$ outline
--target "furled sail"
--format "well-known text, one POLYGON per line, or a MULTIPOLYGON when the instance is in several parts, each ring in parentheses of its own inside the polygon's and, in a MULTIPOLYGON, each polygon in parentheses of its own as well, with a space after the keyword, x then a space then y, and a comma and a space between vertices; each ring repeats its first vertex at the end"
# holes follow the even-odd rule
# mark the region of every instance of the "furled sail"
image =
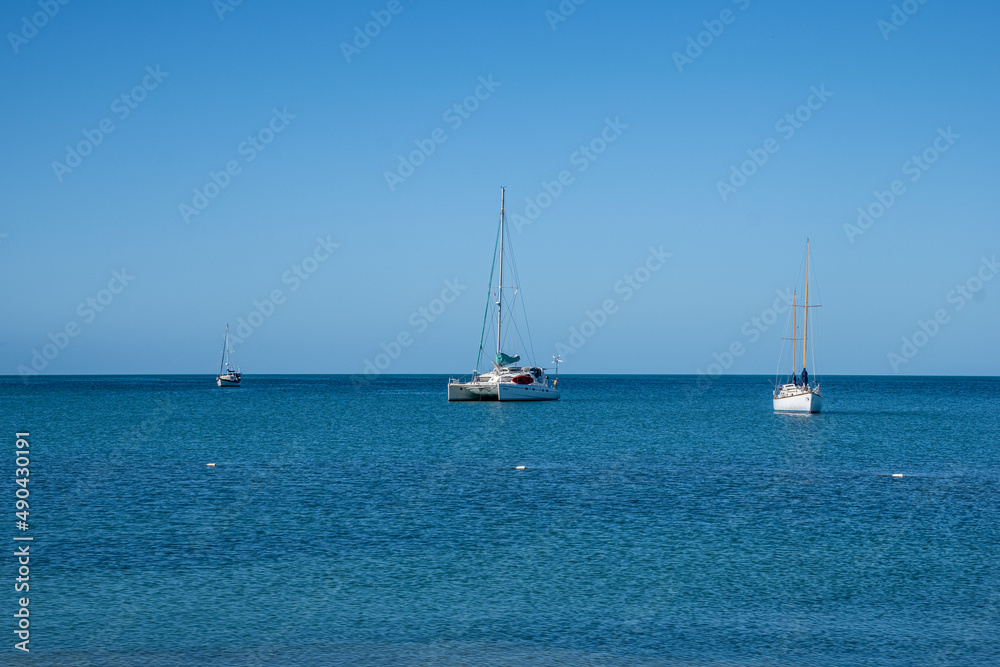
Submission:
POLYGON ((496 355, 496 363, 501 366, 505 366, 516 363, 520 360, 520 356, 516 355, 512 357, 504 353, 501 352, 496 355))

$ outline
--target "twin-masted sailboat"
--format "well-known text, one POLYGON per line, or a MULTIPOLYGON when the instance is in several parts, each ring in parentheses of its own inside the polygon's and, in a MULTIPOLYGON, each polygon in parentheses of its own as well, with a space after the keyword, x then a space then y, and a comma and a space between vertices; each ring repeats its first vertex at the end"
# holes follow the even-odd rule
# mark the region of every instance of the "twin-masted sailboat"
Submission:
MULTIPOLYGON (((513 318, 518 291, 516 267, 511 266, 515 285, 504 285, 504 247, 510 245, 509 231, 505 227, 504 190, 502 188, 500 220, 497 247, 494 256, 494 268, 499 267, 499 276, 496 288, 496 301, 492 304, 492 274, 490 294, 481 337, 477 369, 469 380, 450 379, 448 385, 448 401, 533 401, 556 400, 560 398, 560 392, 549 381, 542 368, 534 366, 519 366, 520 355, 510 355, 504 352, 505 315, 513 318), (491 304, 496 306, 496 341, 495 356, 489 361, 493 368, 480 374, 478 366, 483 360, 486 329, 491 304), (505 299, 505 290, 512 293, 509 299, 505 299), (505 310, 505 301, 510 307, 505 310)), ((515 334, 519 335, 515 326, 515 334)))
MULTIPOLYGON (((797 294, 793 292, 792 314, 792 337, 784 340, 791 340, 792 356, 792 371, 782 384, 778 385, 778 378, 782 377, 780 371, 780 361, 773 394, 773 410, 783 412, 820 413, 822 405, 822 397, 819 380, 810 379, 806 366, 809 337, 809 309, 820 306, 809 304, 809 242, 807 238, 804 301, 802 305, 797 304, 797 294), (797 314, 800 307, 803 313, 803 321, 802 338, 797 338, 797 314), (802 342, 801 373, 800 375, 796 355, 796 350, 798 341, 802 342)), ((813 346, 813 365, 815 369, 815 351, 813 346)))
POLYGON ((240 386, 241 376, 239 369, 233 369, 231 365, 229 356, 231 351, 229 348, 229 326, 227 323, 224 348, 222 360, 220 367, 220 372, 217 378, 217 385, 220 387, 227 387, 240 386))

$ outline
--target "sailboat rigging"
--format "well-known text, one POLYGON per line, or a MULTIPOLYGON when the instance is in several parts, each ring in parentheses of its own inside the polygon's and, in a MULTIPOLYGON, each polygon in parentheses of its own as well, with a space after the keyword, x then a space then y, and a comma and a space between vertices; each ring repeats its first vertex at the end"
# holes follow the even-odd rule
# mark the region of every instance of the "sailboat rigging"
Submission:
MULTIPOLYGON (((819 380, 810 377, 806 368, 809 336, 809 309, 821 306, 809 304, 809 289, 810 253, 809 240, 807 240, 805 267, 805 283, 804 300, 802 305, 797 304, 797 293, 793 291, 792 318, 792 337, 783 339, 791 341, 792 357, 792 371, 786 382, 779 385, 776 378, 773 394, 773 410, 781 412, 793 412, 820 413, 822 405, 822 397, 819 380), (797 338, 797 312, 800 307, 803 311, 803 327, 801 339, 797 338), (800 339, 802 343, 801 375, 796 357, 796 345, 800 339)), ((815 350, 813 346, 813 356, 815 361, 815 350)), ((778 376, 780 378, 780 358, 778 376)))
POLYGON ((220 365, 220 371, 217 377, 217 386, 224 387, 240 386, 241 376, 239 369, 233 369, 231 365, 229 356, 231 352, 229 348, 229 326, 227 323, 222 361, 220 365))
MULTIPOLYGON (((448 384, 448 401, 538 401, 559 399, 561 393, 549 383, 543 368, 532 366, 518 366, 522 356, 518 354, 511 355, 504 352, 504 289, 514 289, 515 296, 520 289, 515 285, 504 285, 504 247, 509 244, 508 232, 505 227, 505 189, 501 189, 501 208, 497 247, 494 254, 494 268, 499 258, 499 265, 496 301, 497 312, 496 323, 496 344, 495 355, 491 361, 492 369, 480 374, 478 367, 469 381, 451 378, 448 384)), ((477 365, 482 359, 489 308, 487 306, 477 365)), ((512 262, 512 274, 517 284, 517 271, 512 262)))

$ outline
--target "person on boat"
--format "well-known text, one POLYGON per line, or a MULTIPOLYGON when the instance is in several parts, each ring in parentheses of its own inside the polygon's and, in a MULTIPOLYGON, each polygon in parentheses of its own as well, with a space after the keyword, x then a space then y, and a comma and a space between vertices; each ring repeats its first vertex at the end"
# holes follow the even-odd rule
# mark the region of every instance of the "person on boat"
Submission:
POLYGON ((807 371, 805 367, 803 367, 801 377, 801 384, 804 388, 808 386, 808 375, 807 371))

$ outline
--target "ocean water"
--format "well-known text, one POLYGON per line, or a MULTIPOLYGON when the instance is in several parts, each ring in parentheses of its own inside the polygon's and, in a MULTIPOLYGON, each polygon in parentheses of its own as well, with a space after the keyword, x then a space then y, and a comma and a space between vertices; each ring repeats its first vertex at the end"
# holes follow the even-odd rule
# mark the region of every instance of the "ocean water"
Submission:
POLYGON ((13 650, 15 558, 4 556, 0 664, 16 665, 999 665, 1000 642, 1000 379, 825 377, 821 415, 773 414, 767 377, 727 376, 700 387, 690 376, 563 376, 563 401, 537 404, 446 403, 444 376, 395 376, 357 387, 345 376, 248 376, 240 389, 218 389, 209 376, 133 376, 0 379, 0 418, 9 445, 0 504, 7 507, 8 545, 14 545, 14 432, 31 432, 31 653, 13 650))

